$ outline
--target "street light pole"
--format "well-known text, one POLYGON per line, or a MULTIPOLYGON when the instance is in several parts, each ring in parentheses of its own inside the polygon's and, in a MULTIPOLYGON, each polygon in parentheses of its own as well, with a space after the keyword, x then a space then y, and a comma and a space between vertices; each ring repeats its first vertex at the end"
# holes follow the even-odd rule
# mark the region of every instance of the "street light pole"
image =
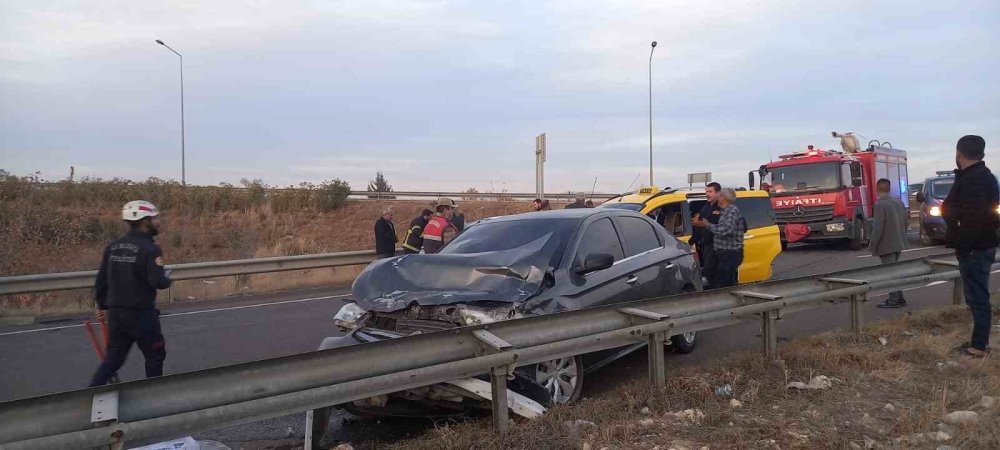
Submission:
POLYGON ((180 82, 181 104, 181 138, 182 150, 181 154, 182 160, 182 185, 186 186, 185 148, 185 136, 184 113, 184 93, 183 70, 183 56, 178 52, 166 44, 161 40, 156 40, 157 43, 165 47, 175 54, 180 57, 180 82))
POLYGON ((651 72, 652 57, 657 43, 656 41, 652 41, 649 62, 649 186, 654 186, 653 171, 653 141, 652 108, 652 95, 651 72))

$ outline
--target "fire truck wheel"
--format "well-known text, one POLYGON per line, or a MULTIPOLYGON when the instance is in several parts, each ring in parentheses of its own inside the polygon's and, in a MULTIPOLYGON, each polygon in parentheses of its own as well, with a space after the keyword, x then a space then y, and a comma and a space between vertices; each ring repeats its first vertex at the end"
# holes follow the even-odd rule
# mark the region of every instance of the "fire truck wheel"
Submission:
POLYGON ((849 244, 849 248, 852 250, 860 250, 863 246, 865 234, 864 232, 863 223, 859 218, 855 218, 852 225, 852 237, 849 244))

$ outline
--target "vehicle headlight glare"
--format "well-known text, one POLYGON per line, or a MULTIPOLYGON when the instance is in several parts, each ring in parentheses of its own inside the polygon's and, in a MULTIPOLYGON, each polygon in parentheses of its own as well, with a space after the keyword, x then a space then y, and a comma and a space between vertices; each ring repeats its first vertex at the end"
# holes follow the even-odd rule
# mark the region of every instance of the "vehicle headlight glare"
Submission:
POLYGON ((334 322, 339 328, 350 329, 356 328, 357 323, 367 312, 354 303, 348 303, 343 306, 334 318, 334 322))
POLYGON ((936 206, 932 206, 928 211, 929 215, 936 217, 940 217, 941 215, 941 211, 940 207, 936 206))

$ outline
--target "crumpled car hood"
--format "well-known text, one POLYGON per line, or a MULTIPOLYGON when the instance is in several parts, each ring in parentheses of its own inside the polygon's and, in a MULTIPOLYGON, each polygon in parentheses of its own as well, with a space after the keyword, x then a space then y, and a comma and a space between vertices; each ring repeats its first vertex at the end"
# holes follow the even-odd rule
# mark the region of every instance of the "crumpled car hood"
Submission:
POLYGON ((417 254, 376 261, 367 267, 355 281, 352 288, 353 298, 362 309, 378 312, 389 312, 403 309, 413 303, 421 305, 438 305, 487 301, 519 303, 539 293, 547 269, 548 257, 540 253, 546 239, 542 238, 520 247, 501 251, 470 254, 439 254, 429 255, 417 254))

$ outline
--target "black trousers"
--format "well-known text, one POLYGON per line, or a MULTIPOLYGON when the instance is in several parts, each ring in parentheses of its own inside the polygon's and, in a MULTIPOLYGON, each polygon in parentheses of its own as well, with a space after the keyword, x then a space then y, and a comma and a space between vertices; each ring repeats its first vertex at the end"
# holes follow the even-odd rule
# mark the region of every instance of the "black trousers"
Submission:
POLYGON ((699 246, 698 250, 702 265, 702 273, 709 284, 711 288, 715 281, 715 276, 718 266, 718 260, 714 248, 713 249, 710 244, 707 246, 699 246))
POLYGON ((714 258, 717 260, 717 266, 715 270, 714 278, 711 282, 712 289, 734 286, 738 284, 738 270, 743 261, 743 254, 742 250, 737 251, 727 250, 721 251, 715 250, 714 258))
POLYGON ((162 334, 158 309, 143 309, 139 310, 125 309, 111 309, 106 311, 109 330, 109 339, 106 358, 99 367, 93 377, 90 386, 96 386, 105 385, 117 372, 125 362, 133 342, 137 345, 145 358, 145 372, 147 378, 161 376, 163 371, 163 365, 166 355, 165 342, 162 334))

